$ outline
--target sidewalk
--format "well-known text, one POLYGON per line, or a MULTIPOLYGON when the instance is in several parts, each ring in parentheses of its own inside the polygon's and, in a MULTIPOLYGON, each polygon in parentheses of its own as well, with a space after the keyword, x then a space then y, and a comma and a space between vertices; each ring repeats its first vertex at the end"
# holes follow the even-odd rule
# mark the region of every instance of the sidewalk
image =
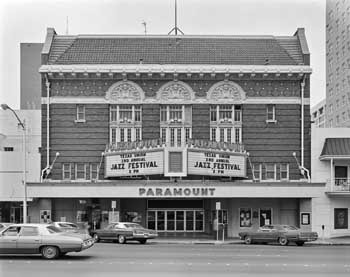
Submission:
MULTIPOLYGON (((210 238, 198 238, 175 237, 157 237, 159 238, 150 240, 150 242, 156 243, 167 244, 210 244, 215 245, 238 244, 244 244, 244 242, 238 238, 228 238, 224 240, 217 240, 210 238)), ((312 242, 308 242, 305 244, 316 245, 350 245, 350 237, 338 237, 336 238, 326 238, 324 239, 320 238, 317 240, 312 242)))

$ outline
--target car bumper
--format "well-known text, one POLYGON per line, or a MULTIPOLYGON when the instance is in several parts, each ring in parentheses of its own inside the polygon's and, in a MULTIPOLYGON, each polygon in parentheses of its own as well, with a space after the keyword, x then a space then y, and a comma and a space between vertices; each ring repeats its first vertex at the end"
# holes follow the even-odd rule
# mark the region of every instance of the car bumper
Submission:
POLYGON ((133 237, 135 239, 153 239, 159 236, 157 235, 159 234, 134 234, 133 237))

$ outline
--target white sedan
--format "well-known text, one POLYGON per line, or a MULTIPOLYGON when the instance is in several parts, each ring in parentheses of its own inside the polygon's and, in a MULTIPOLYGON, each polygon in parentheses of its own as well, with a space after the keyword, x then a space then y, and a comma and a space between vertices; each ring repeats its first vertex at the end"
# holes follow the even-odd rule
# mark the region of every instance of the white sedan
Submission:
POLYGON ((88 234, 70 233, 65 232, 54 226, 49 224, 13 224, 0 232, 0 254, 41 254, 44 259, 54 259, 60 256, 62 256, 69 252, 79 252, 94 246, 94 240, 88 234))

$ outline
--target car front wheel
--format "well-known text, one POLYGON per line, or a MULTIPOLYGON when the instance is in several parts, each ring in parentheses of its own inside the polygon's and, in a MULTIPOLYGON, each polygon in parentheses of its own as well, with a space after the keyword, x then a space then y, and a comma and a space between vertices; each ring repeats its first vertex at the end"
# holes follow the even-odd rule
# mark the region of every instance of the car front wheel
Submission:
POLYGON ((127 241, 126 240, 125 236, 121 235, 119 235, 118 238, 118 242, 119 244, 123 244, 127 241))
POLYGON ((46 259, 54 259, 58 257, 59 255, 59 249, 55 246, 44 246, 41 250, 42 257, 46 259))
POLYGON ((244 240, 245 244, 251 244, 252 242, 251 237, 250 236, 246 236, 244 240))
POLYGON ((278 241, 281 246, 285 246, 288 245, 289 242, 288 242, 287 238, 283 237, 280 237, 278 241))

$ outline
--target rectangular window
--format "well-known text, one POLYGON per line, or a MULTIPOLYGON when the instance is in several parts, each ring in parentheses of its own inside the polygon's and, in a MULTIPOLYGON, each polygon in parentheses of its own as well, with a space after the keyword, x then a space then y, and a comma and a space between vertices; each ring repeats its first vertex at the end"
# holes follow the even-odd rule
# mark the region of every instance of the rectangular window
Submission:
POLYGON ((273 164, 265 164, 265 176, 266 180, 275 180, 275 165, 273 164))
POLYGON ((182 106, 180 105, 170 105, 169 108, 170 108, 169 117, 170 121, 181 122, 182 120, 182 106))
POLYGON ((3 148, 5 152, 13 152, 14 151, 14 147, 5 147, 3 148))
POLYGON ((65 180, 70 180, 71 178, 71 164, 69 163, 63 163, 62 170, 62 175, 63 173, 62 179, 65 180))
POLYGON ((120 105, 119 108, 119 115, 120 121, 124 123, 131 122, 132 122, 132 105, 120 105))
POLYGON ((86 165, 83 163, 77 163, 76 165, 75 172, 76 170, 75 174, 76 172, 76 178, 74 179, 86 179, 86 165))
POLYGON ((96 164, 90 164, 90 178, 91 180, 95 180, 98 179, 98 166, 100 165, 96 164))
POLYGON ((117 105, 111 105, 110 108, 110 121, 113 122, 117 122, 117 105))
POLYGON ((117 140, 116 139, 116 128, 112 128, 111 131, 111 142, 112 144, 116 144, 117 140))
POLYGON ((173 147, 175 146, 175 130, 174 128, 170 128, 170 146, 173 147))
POLYGON ((167 120, 167 106, 161 106, 160 109, 160 121, 162 122, 166 122, 167 120))
POLYGON ((240 212, 239 216, 240 220, 240 227, 251 227, 252 225, 252 213, 251 208, 240 208, 240 212))
POLYGON ((232 105, 220 105, 219 108, 219 117, 220 121, 232 121, 232 105))
POLYGON ((134 105, 134 121, 137 122, 141 122, 142 120, 142 112, 141 107, 140 105, 136 105, 135 107, 134 105))
POLYGON ((289 180, 289 164, 280 164, 280 179, 283 180, 289 180))
POLYGON ((254 178, 252 179, 256 180, 260 180, 261 178, 261 173, 260 175, 261 169, 261 165, 259 164, 255 164, 257 163, 253 164, 253 168, 254 178))
POLYGON ((217 106, 210 106, 210 121, 212 122, 216 122, 217 120, 217 106))
POLYGON ((227 141, 228 143, 232 143, 232 136, 231 131, 232 133, 232 128, 228 128, 226 129, 227 133, 227 141))
POLYGON ((166 143, 166 133, 167 129, 165 128, 161 128, 161 140, 163 145, 167 144, 166 143))
POLYGON ((241 115, 242 111, 241 110, 241 106, 239 105, 235 105, 234 108, 234 121, 237 122, 241 122, 241 115))
POLYGON ((137 128, 135 129, 136 133, 136 136, 135 137, 136 141, 140 141, 141 139, 141 128, 137 128))
POLYGON ((76 108, 76 121, 80 122, 84 122, 85 120, 85 106, 83 105, 77 105, 76 108))
POLYGON ((241 143, 241 129, 239 128, 235 128, 235 143, 241 143))
POLYGON ((212 141, 216 141, 216 128, 211 128, 211 139, 212 141))
POLYGON ((191 135, 191 128, 185 128, 185 139, 187 143, 188 141, 192 136, 191 135))
POLYGON ((273 105, 269 104, 268 106, 267 104, 267 121, 273 121, 277 120, 275 118, 275 105, 273 105))
POLYGON ((182 133, 182 129, 181 128, 177 128, 177 146, 180 147, 181 147, 181 141, 182 133))
POLYGON ((335 208, 334 211, 334 229, 348 229, 348 209, 346 208, 335 208))
POLYGON ((220 142, 224 142, 225 140, 225 129, 223 128, 218 129, 220 130, 220 142))
POLYGON ((269 209, 260 209, 260 227, 267 225, 269 225, 273 224, 272 221, 272 209, 268 208, 269 209))
POLYGON ((132 137, 131 132, 132 131, 131 128, 128 128, 127 131, 127 142, 131 142, 132 141, 132 137))
POLYGON ((122 128, 120 130, 120 142, 124 142, 125 141, 125 137, 124 139, 125 135, 125 130, 126 129, 122 128))

